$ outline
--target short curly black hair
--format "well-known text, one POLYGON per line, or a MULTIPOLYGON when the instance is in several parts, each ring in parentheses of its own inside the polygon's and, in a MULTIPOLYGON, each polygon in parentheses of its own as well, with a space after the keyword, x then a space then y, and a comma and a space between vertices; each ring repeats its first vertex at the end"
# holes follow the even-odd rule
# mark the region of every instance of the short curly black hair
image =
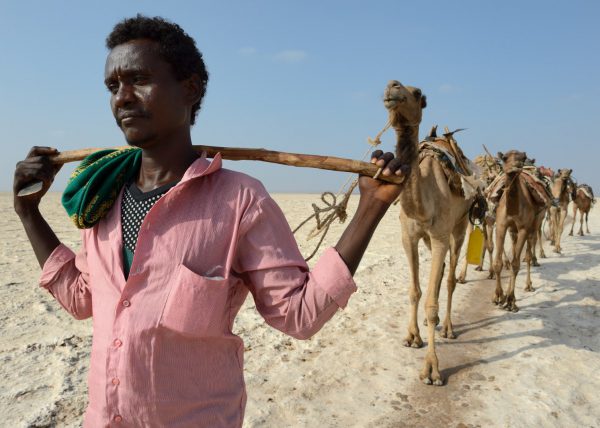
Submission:
POLYGON ((138 14, 132 18, 127 18, 116 24, 106 40, 106 45, 109 50, 117 46, 136 39, 147 39, 157 42, 159 46, 159 53, 165 61, 171 65, 177 80, 185 80, 194 74, 198 75, 202 83, 200 100, 192 106, 191 123, 193 125, 205 93, 209 75, 206 69, 201 53, 196 46, 195 41, 178 25, 159 17, 149 17, 138 14))

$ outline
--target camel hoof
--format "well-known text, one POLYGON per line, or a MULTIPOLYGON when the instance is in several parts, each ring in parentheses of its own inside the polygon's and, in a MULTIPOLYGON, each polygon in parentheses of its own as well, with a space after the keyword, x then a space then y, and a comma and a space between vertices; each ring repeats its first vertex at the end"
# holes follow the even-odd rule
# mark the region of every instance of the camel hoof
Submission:
POLYGON ((502 308, 507 311, 515 313, 519 311, 519 308, 513 303, 506 303, 502 308))
POLYGON ((423 343, 422 339, 418 336, 409 335, 403 342, 404 347, 411 347, 416 349, 422 347, 423 343))
POLYGON ((495 276, 493 272, 490 272, 488 275, 487 279, 494 279, 495 276))
POLYGON ((465 278, 459 277, 458 279, 457 277, 457 282, 461 284, 465 284, 466 282, 465 278))
POLYGON ((573 232, 571 232, 567 235, 569 236, 573 236, 573 232))
POLYGON ((540 267, 540 266, 539 262, 535 261, 533 263, 532 261, 532 266, 536 267, 540 267))
POLYGON ((422 378, 422 382, 426 385, 443 386, 443 384, 444 384, 442 379, 436 379, 432 380, 429 376, 422 378))
POLYGON ((543 252, 540 256, 540 258, 546 258, 545 252, 544 254, 543 252))
POLYGON ((456 337, 454 333, 450 332, 441 331, 441 337, 449 339, 455 339, 456 337))
POLYGON ((483 268, 479 266, 478 265, 475 269, 475 271, 483 271, 483 268))
POLYGON ((504 304, 506 300, 506 296, 495 296, 492 301, 495 305, 500 305, 504 304))

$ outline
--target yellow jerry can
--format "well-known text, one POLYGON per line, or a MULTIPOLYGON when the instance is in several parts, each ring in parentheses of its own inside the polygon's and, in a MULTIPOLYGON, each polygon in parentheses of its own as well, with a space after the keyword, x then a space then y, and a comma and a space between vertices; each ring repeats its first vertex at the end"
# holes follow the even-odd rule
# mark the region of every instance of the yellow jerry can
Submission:
POLYGON ((468 264, 477 265, 481 264, 482 258, 483 249, 484 241, 484 235, 481 229, 476 224, 470 234, 469 239, 467 250, 467 260, 468 264))

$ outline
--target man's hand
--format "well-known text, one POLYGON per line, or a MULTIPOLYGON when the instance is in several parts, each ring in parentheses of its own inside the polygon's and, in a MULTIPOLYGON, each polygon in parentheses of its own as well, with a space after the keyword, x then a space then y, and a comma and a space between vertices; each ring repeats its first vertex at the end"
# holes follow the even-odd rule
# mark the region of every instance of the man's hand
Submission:
POLYGON ((60 169, 62 165, 53 165, 48 156, 58 154, 57 149, 49 147, 36 147, 32 148, 25 159, 17 163, 14 176, 13 188, 14 196, 14 208, 17 214, 21 216, 29 214, 33 211, 37 211, 41 199, 46 193, 50 187, 53 181, 55 176, 60 169), (35 181, 43 181, 43 187, 41 191, 34 194, 21 197, 17 196, 18 191, 35 181))
MULTIPOLYGON (((404 184, 399 185, 388 183, 366 176, 361 176, 359 180, 359 186, 361 198, 373 198, 388 204, 393 203, 400 194, 404 184)), ((399 159, 395 158, 394 154, 390 152, 384 153, 380 150, 372 152, 371 162, 382 169, 381 176, 388 176, 394 175, 408 177, 410 170, 410 166, 401 164, 399 159)))
MULTIPOLYGON (((392 184, 366 176, 361 176, 359 180, 360 198, 357 209, 352 219, 335 247, 347 266, 351 274, 354 274, 373 234, 379 222, 383 217, 390 206, 397 198, 404 187, 404 183, 400 185, 392 184)), ((410 167, 399 162, 392 153, 384 153, 378 150, 372 153, 371 163, 381 167, 383 176, 395 175, 409 177, 410 167)))

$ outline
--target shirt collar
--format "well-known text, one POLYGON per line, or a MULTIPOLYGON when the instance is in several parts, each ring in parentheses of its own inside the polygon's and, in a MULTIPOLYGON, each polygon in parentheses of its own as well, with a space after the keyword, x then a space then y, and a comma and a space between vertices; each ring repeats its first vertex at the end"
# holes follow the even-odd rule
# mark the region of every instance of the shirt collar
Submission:
POLYGON ((197 178, 211 174, 221 169, 222 165, 222 157, 220 153, 218 153, 214 156, 212 161, 207 160, 205 157, 201 157, 195 160, 188 168, 185 173, 180 182, 181 183, 197 178))

